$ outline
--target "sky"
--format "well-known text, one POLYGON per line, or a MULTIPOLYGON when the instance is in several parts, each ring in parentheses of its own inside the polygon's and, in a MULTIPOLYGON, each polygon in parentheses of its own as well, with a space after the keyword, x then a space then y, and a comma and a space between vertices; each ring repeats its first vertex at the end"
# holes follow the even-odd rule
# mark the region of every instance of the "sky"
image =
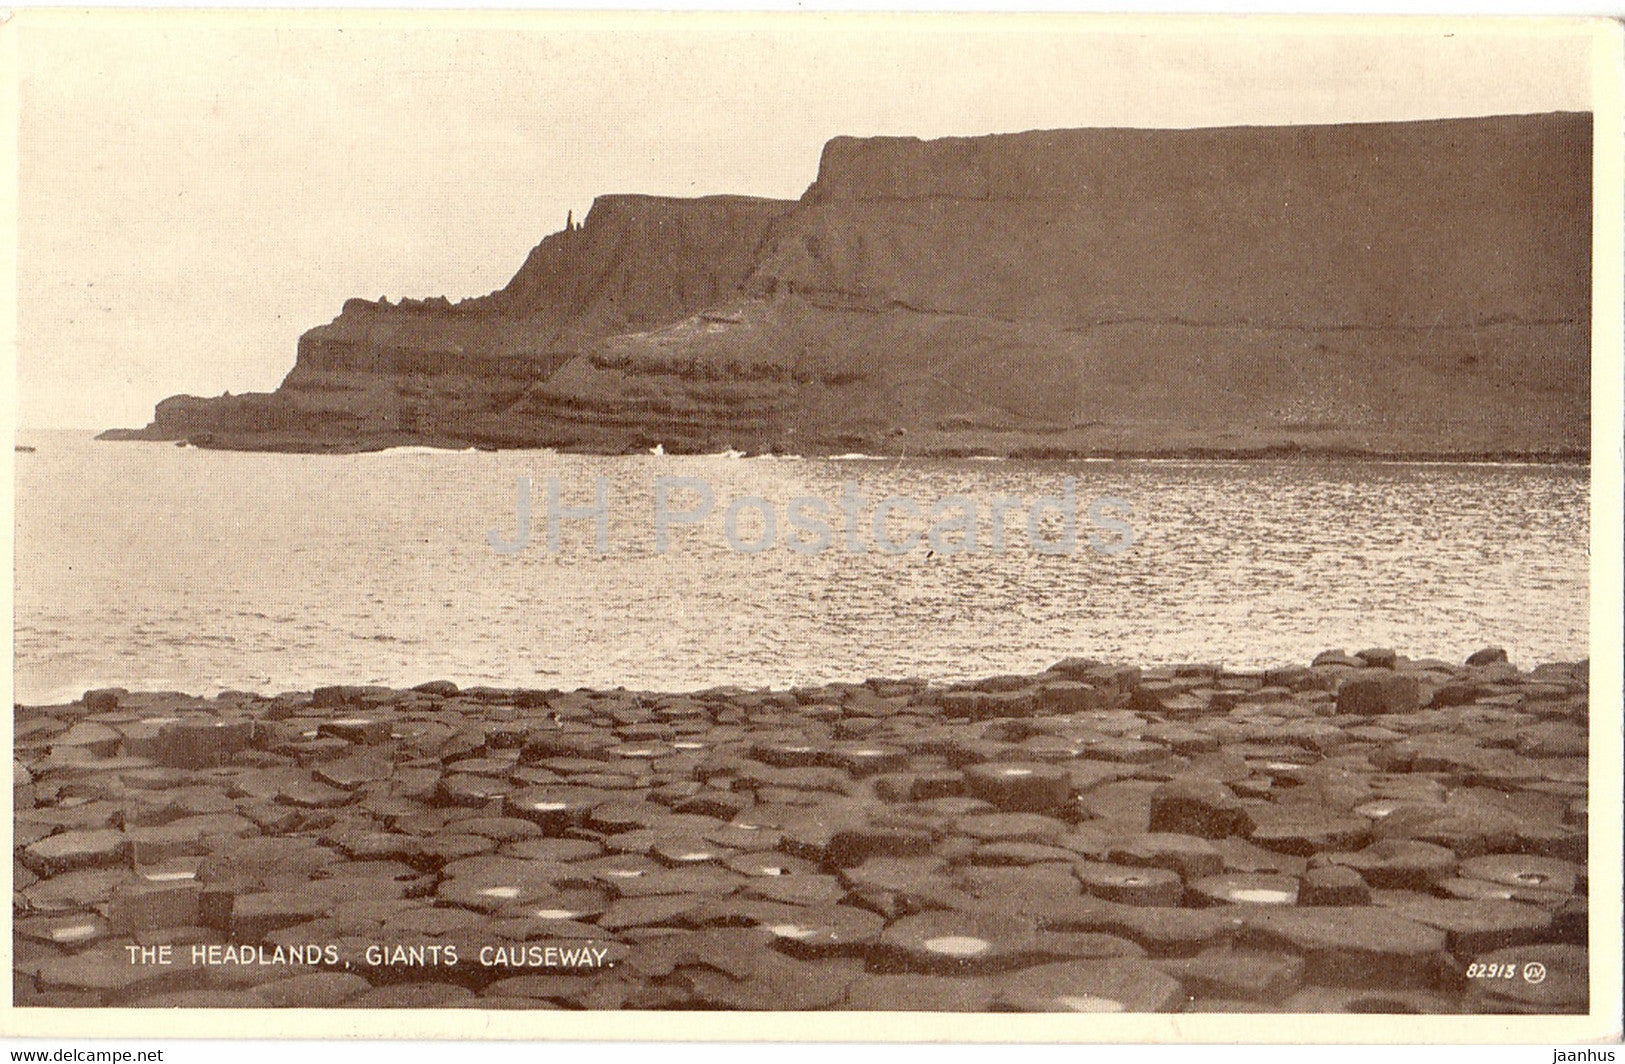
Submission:
POLYGON ((350 13, 34 12, 18 16, 17 404, 22 427, 143 426, 162 397, 273 389, 292 366, 299 333, 333 319, 346 297, 478 296, 504 285, 534 245, 604 193, 800 195, 815 176, 821 145, 833 135, 968 135, 1039 128, 1314 123, 1589 109, 1589 75, 1579 34, 1532 35, 1528 23, 1362 24, 1360 35, 1334 35, 1328 23, 1297 23, 1265 35, 1256 20, 1133 23, 961 16, 687 16, 644 13, 510 17, 467 12, 449 16, 350 13))

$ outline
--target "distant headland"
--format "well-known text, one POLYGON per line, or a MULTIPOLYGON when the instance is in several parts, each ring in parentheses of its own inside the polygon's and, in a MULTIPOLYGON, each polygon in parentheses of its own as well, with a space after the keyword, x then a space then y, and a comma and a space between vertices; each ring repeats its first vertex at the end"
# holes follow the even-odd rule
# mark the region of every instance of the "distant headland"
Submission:
POLYGON ((505 288, 470 300, 347 300, 338 318, 301 336, 295 366, 275 392, 164 399, 147 428, 107 431, 102 438, 188 441, 196 446, 271 451, 363 451, 407 444, 619 453, 641 451, 827 454, 1072 456, 1321 454, 1429 458, 1583 458, 1589 454, 1591 115, 1558 113, 1393 123, 1162 130, 1078 129, 939 139, 838 137, 826 144, 816 180, 801 198, 599 196, 585 219, 543 239, 505 288))

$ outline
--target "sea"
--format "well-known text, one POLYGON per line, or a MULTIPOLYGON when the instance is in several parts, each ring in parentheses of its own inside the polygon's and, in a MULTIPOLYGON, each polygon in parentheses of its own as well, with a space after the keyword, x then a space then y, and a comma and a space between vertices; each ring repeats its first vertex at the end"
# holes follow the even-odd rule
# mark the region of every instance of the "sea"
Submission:
POLYGON ((1240 669, 1309 662, 1321 650, 1390 646, 1409 656, 1459 661, 1479 647, 1503 646, 1519 666, 1588 657, 1589 469, 1583 465, 1289 459, 1064 461, 709 455, 582 456, 541 451, 461 452, 411 448, 357 455, 240 454, 160 443, 98 442, 88 432, 22 431, 15 456, 14 700, 24 704, 55 704, 102 685, 211 695, 222 690, 288 691, 335 683, 406 685, 442 678, 464 685, 681 691, 724 685, 771 688, 881 677, 950 681, 1039 670, 1073 655, 1143 665, 1202 662, 1240 669))

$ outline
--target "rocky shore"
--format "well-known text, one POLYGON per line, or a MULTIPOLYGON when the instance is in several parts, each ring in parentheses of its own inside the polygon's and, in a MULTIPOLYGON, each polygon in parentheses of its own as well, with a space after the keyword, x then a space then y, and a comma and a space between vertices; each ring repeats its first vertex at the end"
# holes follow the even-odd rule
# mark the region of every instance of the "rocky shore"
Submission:
POLYGON ((1515 667, 1491 649, 1459 665, 1373 650, 1255 674, 1202 665, 1146 669, 1067 659, 1041 674, 948 685, 889 679, 784 691, 725 688, 694 693, 347 687, 281 695, 90 692, 72 705, 15 708, 14 1002, 21 1006, 98 1006, 1412 1013, 1580 1013, 1587 1010, 1587 665, 1515 667))

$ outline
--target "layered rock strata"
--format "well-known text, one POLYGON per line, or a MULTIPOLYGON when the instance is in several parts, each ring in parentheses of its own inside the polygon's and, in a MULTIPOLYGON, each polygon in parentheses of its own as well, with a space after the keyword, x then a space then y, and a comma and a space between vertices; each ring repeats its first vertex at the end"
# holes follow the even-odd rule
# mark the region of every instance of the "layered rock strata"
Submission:
POLYGON ((920 454, 1253 454, 1297 451, 1451 457, 1585 455, 1589 444, 1591 116, 1551 114, 1363 125, 1172 130, 1078 129, 937 140, 838 137, 826 145, 816 180, 799 201, 602 196, 581 225, 546 238, 504 290, 470 300, 349 301, 336 321, 304 334, 294 369, 274 394, 165 400, 147 429, 109 435, 239 448, 355 451, 405 443, 617 452, 638 450, 920 454))

